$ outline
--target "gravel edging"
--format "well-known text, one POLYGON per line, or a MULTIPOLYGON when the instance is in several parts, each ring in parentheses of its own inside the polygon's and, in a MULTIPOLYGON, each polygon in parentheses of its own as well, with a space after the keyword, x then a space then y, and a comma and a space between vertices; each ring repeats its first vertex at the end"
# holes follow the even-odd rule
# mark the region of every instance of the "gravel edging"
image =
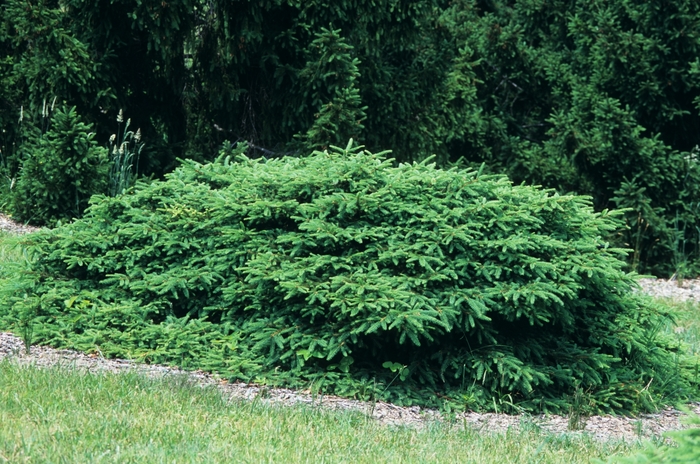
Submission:
POLYGON ((652 278, 641 278, 638 281, 643 292, 657 298, 666 298, 678 301, 689 301, 700 302, 700 279, 688 279, 684 280, 680 283, 675 280, 671 280, 652 278))
MULTIPOLYGON (((382 402, 371 403, 323 395, 314 395, 310 392, 241 383, 231 383, 215 375, 201 371, 189 371, 162 365, 148 365, 122 359, 108 359, 71 350, 60 350, 44 346, 32 346, 28 355, 21 339, 10 333, 0 331, 0 361, 4 359, 22 366, 52 367, 59 366, 94 373, 117 373, 130 371, 144 374, 149 377, 187 376, 189 380, 200 386, 214 386, 232 400, 249 400, 258 399, 266 403, 287 405, 303 404, 337 410, 354 410, 363 412, 382 424, 397 426, 410 426, 421 427, 437 420, 445 419, 439 411, 416 406, 404 407, 382 402)), ((657 413, 628 417, 606 415, 589 417, 585 421, 585 427, 582 431, 572 432, 568 430, 568 418, 560 415, 542 415, 536 416, 470 412, 457 414, 448 419, 458 425, 468 425, 479 431, 504 432, 511 428, 517 429, 526 424, 550 433, 588 435, 599 440, 617 440, 634 441, 645 438, 659 437, 665 432, 687 428, 682 421, 684 413, 671 407, 657 413)), ((639 279, 641 290, 655 297, 670 298, 682 301, 700 301, 700 279, 684 281, 680 287, 677 282, 660 279, 639 279)), ((16 224, 8 217, 0 213, 0 230, 21 234, 35 231, 39 228, 16 224)), ((700 403, 694 403, 687 406, 696 414, 700 414, 700 403)))
POLYGON ((0 230, 2 230, 10 233, 21 234, 33 232, 38 230, 41 228, 32 226, 20 224, 14 221, 8 216, 0 212, 0 230))
MULTIPOLYGON (((215 375, 201 371, 189 371, 162 365, 148 365, 122 359, 107 359, 95 354, 90 355, 72 350, 60 350, 44 346, 32 346, 29 355, 25 350, 22 339, 10 333, 0 331, 0 362, 4 359, 21 366, 34 366, 44 368, 58 366, 90 373, 110 373, 137 372, 151 378, 166 378, 170 376, 185 376, 196 385, 216 387, 231 400, 259 400, 265 403, 287 405, 302 404, 336 410, 353 410, 363 412, 383 425, 423 427, 433 422, 446 419, 436 410, 417 407, 403 407, 383 402, 372 403, 326 395, 313 395, 309 390, 301 391, 283 388, 276 388, 244 383, 231 383, 215 375)), ((568 431, 568 417, 557 415, 516 415, 470 412, 457 414, 449 419, 457 426, 467 425, 479 431, 504 432, 511 428, 518 429, 525 424, 537 427, 543 431, 556 434, 589 435, 598 440, 624 440, 628 442, 660 436, 665 432, 687 428, 681 419, 686 414, 671 407, 657 413, 630 417, 606 415, 589 417, 585 421, 585 429, 575 432, 568 431)), ((695 414, 700 414, 700 403, 688 405, 695 414)))

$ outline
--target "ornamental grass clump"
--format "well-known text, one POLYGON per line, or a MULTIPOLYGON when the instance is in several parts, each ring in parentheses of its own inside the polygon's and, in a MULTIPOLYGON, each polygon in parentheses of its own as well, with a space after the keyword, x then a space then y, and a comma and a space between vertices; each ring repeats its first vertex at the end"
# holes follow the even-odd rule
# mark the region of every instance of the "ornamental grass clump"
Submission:
POLYGON ((506 177, 459 169, 443 170, 428 162, 395 165, 391 159, 350 146, 299 158, 250 159, 238 153, 204 165, 187 160, 163 182, 141 183, 126 195, 95 198, 84 219, 26 237, 25 243, 34 256, 18 278, 4 285, 6 302, 0 322, 12 325, 28 312, 34 315, 34 337, 49 344, 215 371, 233 379, 301 387, 365 399, 388 399, 399 403, 515 411, 568 411, 576 394, 585 394, 589 411, 635 411, 691 395, 698 387, 684 372, 684 359, 658 331, 669 316, 649 299, 634 293, 635 277, 623 271, 625 250, 608 247, 604 238, 619 225, 609 212, 594 213, 589 199, 511 183, 506 177))

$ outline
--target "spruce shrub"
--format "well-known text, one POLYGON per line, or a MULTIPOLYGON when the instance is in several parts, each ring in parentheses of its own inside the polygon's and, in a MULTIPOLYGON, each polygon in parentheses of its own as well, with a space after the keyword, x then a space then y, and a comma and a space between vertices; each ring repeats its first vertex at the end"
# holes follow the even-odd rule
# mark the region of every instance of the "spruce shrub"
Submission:
POLYGON ((82 214, 86 208, 91 195, 106 192, 109 159, 107 149, 98 146, 95 140, 91 125, 83 123, 75 108, 58 109, 51 117, 49 130, 23 145, 24 154, 16 185, 10 192, 10 201, 9 208, 13 216, 21 221, 37 225, 54 225, 60 220, 69 220, 82 214))
POLYGON ((623 271, 626 251, 609 247, 602 238, 619 225, 610 212, 594 213, 589 198, 511 183, 506 177, 459 169, 442 170, 427 162, 395 165, 391 159, 350 146, 300 158, 250 159, 243 156, 244 146, 208 165, 187 160, 163 181, 137 184, 132 192, 112 198, 96 197, 82 220, 31 235, 24 240, 33 257, 12 281, 4 280, 0 324, 31 327, 35 339, 55 345, 216 371, 230 378, 311 388, 364 399, 388 399, 399 403, 514 411, 567 411, 575 395, 584 395, 590 411, 637 411, 691 395, 698 386, 683 371, 684 359, 658 331, 670 316, 650 299, 634 293, 635 277, 623 271))

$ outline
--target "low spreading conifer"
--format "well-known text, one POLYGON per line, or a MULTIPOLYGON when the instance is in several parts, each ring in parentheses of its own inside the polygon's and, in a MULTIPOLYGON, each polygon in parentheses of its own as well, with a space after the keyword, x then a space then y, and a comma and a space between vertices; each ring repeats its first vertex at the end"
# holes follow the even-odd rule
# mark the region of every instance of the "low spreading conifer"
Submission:
POLYGON ((575 394, 585 396, 588 410, 636 411, 689 395, 697 385, 683 374, 683 358, 658 329, 670 321, 662 307, 635 292, 635 277, 623 271, 625 250, 610 248, 603 238, 618 225, 610 212, 594 213, 588 197, 557 194, 551 190, 511 183, 506 177, 459 169, 441 170, 429 162, 397 165, 383 154, 370 153, 349 143, 348 148, 278 159, 251 159, 243 156, 245 146, 209 165, 186 161, 163 181, 138 184, 130 193, 113 197, 94 197, 84 219, 28 236, 24 242, 32 257, 10 283, 4 281, 0 324, 31 324, 36 340, 55 345, 215 371, 231 379, 305 387, 365 399, 386 399, 405 404, 442 405, 514 411, 567 410, 575 394))

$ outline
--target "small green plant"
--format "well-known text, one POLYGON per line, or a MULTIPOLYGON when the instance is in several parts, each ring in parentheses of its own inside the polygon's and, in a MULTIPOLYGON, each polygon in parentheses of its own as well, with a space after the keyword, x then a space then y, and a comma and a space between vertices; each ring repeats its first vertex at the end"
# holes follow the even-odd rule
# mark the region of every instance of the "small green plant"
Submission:
POLYGON ((652 202, 646 192, 647 188, 640 185, 636 177, 631 180, 625 178, 620 187, 611 199, 625 214, 626 229, 622 233, 626 246, 632 249, 631 264, 632 271, 639 272, 640 264, 643 260, 643 252, 655 245, 650 243, 650 237, 662 235, 667 236, 666 226, 662 217, 663 209, 652 206, 652 202))
POLYGON ((671 245, 672 253, 672 265, 674 272, 670 280, 675 280, 679 287, 683 286, 684 279, 689 270, 689 263, 687 250, 686 231, 686 225, 681 223, 677 213, 674 222, 674 228, 672 232, 672 241, 671 245))
POLYGON ((109 195, 113 197, 122 194, 134 183, 135 179, 138 175, 138 166, 140 155, 144 145, 141 141, 141 133, 139 128, 135 133, 128 129, 132 120, 128 119, 125 124, 123 130, 121 126, 124 122, 122 109, 117 115, 118 128, 117 132, 110 137, 110 143, 111 165, 109 175, 109 195))
POLYGON ((587 422, 587 418, 591 415, 592 406, 590 396, 588 395, 580 387, 575 390, 569 406, 568 423, 568 430, 575 431, 584 430, 587 422))
POLYGON ((402 383, 407 379, 410 373, 408 366, 393 362, 387 361, 382 364, 382 367, 390 371, 395 374, 393 377, 385 387, 383 393, 385 393, 394 383, 398 378, 402 383))
POLYGON ((23 144, 23 162, 15 185, 11 192, 10 211, 16 219, 38 225, 54 226, 60 220, 64 221, 81 216, 87 207, 91 195, 106 192, 108 164, 107 150, 96 145, 91 125, 83 123, 74 108, 58 108, 50 117, 50 125, 44 133, 36 132, 36 137, 23 144))
POLYGON ((33 317, 30 316, 20 319, 18 326, 25 349, 26 354, 29 355, 31 352, 31 347, 33 342, 34 328, 34 322, 33 317))
POLYGON ((403 382, 408 378, 410 372, 407 366, 399 363, 387 361, 382 364, 382 367, 389 369, 392 373, 396 373, 396 375, 392 381, 398 378, 403 382))

